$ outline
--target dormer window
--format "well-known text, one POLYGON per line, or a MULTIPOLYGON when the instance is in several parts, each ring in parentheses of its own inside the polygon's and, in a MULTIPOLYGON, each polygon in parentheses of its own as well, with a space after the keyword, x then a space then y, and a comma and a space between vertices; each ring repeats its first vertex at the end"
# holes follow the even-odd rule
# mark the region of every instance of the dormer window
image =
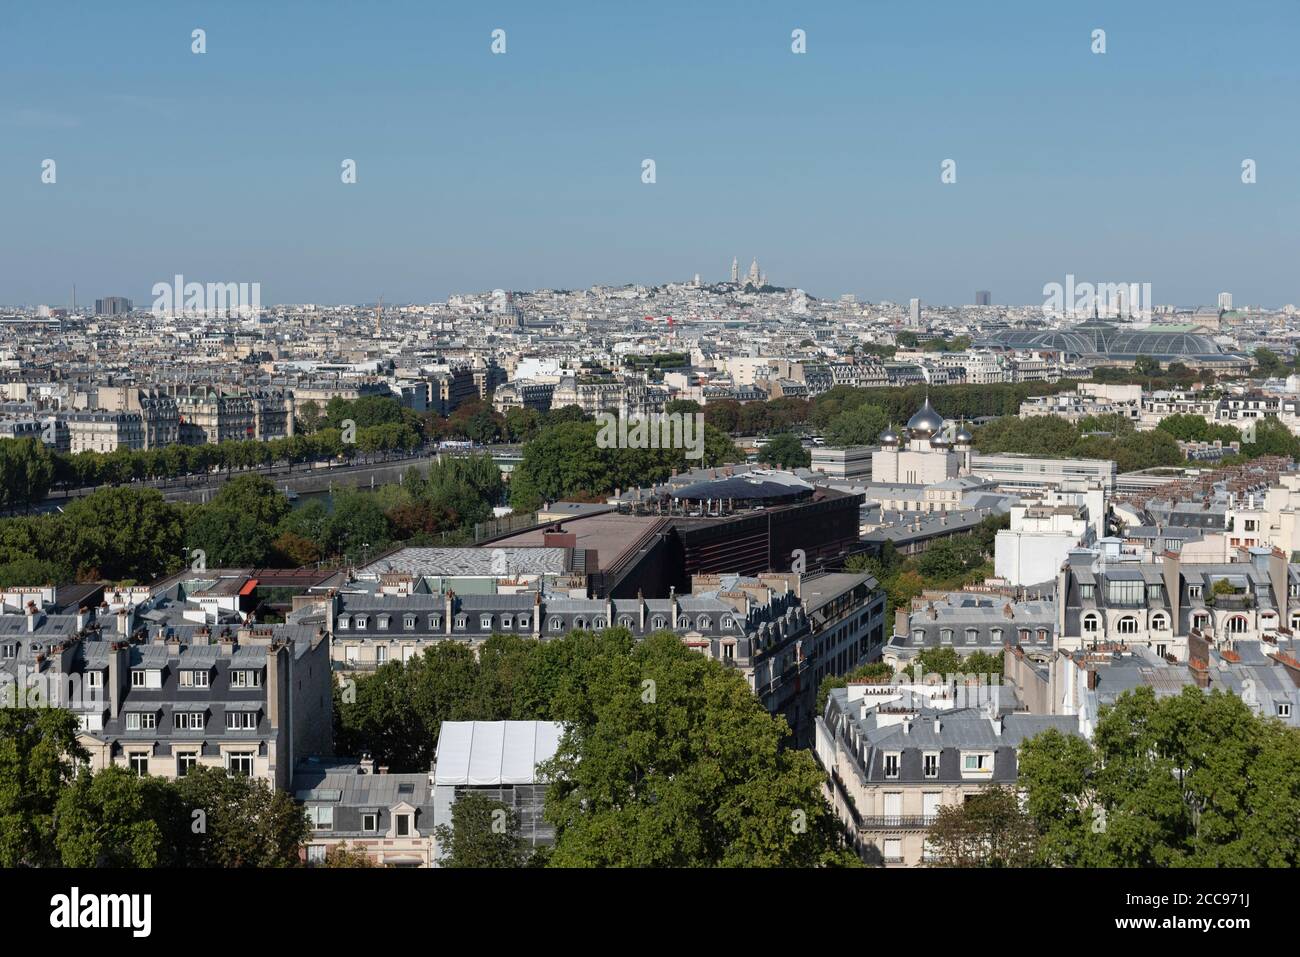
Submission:
POLYGON ((381 630, 386 630, 389 628, 390 620, 390 616, 386 615, 382 615, 377 617, 377 627, 381 630))
POLYGON ((435 630, 441 628, 441 615, 429 615, 429 628, 435 630))
POLYGON ((357 616, 355 620, 356 624, 355 625, 356 629, 365 629, 367 625, 367 616, 357 616))
POLYGON ((550 619, 549 626, 550 630, 554 632, 562 631, 564 626, 562 618, 555 616, 550 619))
POLYGON ((501 621, 503 628, 508 629, 512 627, 513 620, 511 615, 503 615, 501 621))
POLYGON ((18 644, 8 643, 0 646, 0 658, 7 659, 14 659, 17 654, 18 644))
POLYGON ((711 620, 709 616, 705 615, 702 615, 697 618, 696 625, 698 630, 707 630, 711 628, 711 620))
POLYGON ((403 625, 406 630, 413 630, 416 626, 416 615, 405 615, 403 621, 403 625))
POLYGON ((665 627, 666 621, 664 617, 660 615, 657 615, 652 618, 651 623, 652 627, 656 629, 660 629, 665 627))
POLYGON ((584 630, 586 627, 586 619, 580 616, 574 619, 574 628, 581 630, 584 630))
POLYGON ((492 628, 492 617, 489 613, 481 616, 480 621, 480 627, 485 630, 492 628))
POLYGON ((467 615, 463 614, 455 615, 454 626, 457 629, 464 629, 467 624, 467 615))
POLYGON ((342 630, 347 630, 349 627, 350 620, 349 616, 339 616, 337 623, 337 629, 342 630))
POLYGON ((226 711, 226 730, 256 730, 259 722, 259 714, 255 711, 226 711))
POLYGON ((1188 585, 1188 593, 1190 598, 1198 599, 1202 597, 1203 590, 1203 586, 1199 584, 1188 585))
POLYGON ((962 752, 963 772, 976 774, 985 773, 992 769, 993 754, 985 753, 962 752))
POLYGON ((518 621, 518 628, 525 629, 530 627, 530 616, 526 615, 520 615, 518 621))
POLYGON ((157 719, 157 714, 153 712, 128 712, 125 716, 125 724, 126 730, 131 731, 153 730, 156 729, 157 719))
POLYGON ((179 674, 179 683, 181 688, 208 688, 210 683, 210 673, 206 670, 181 670, 179 674))
POLYGON ((233 688, 256 688, 261 687, 261 674, 260 670, 233 670, 229 672, 230 680, 230 686, 233 688))
POLYGON ((203 712, 193 711, 178 711, 173 714, 175 730, 196 730, 203 731, 205 723, 203 712))
POLYGON ((720 625, 722 629, 734 629, 734 618, 724 616, 721 620, 720 625))

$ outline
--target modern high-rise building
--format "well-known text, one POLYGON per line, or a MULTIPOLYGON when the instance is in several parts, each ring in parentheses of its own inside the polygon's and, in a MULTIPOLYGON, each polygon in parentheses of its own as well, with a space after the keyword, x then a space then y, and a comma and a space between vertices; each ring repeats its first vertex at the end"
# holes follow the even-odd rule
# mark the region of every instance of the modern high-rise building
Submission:
POLYGON ((921 324, 921 300, 918 298, 911 298, 909 306, 910 322, 913 327, 919 327, 921 324))
POLYGON ((1221 310, 1232 310, 1233 306, 1233 298, 1231 292, 1221 292, 1218 297, 1218 308, 1221 310))
POLYGON ((986 290, 980 290, 976 292, 975 299, 975 305, 980 306, 991 306, 991 292, 986 290))
POLYGON ((100 316, 115 316, 129 314, 132 310, 132 302, 125 297, 111 296, 95 300, 95 315, 100 316))
POLYGON ((733 257, 733 261, 731 267, 731 282, 736 283, 739 279, 739 270, 738 257, 733 257))

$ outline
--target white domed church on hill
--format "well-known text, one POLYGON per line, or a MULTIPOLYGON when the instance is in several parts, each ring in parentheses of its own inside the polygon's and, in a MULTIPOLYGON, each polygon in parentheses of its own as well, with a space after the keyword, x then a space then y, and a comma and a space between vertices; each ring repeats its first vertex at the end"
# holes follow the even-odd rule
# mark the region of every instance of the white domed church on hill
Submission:
POLYGON ((969 474, 972 436, 963 426, 950 440, 944 435, 945 419, 932 408, 928 396, 923 406, 909 419, 902 437, 891 428, 880 436, 881 448, 872 455, 872 483, 893 483, 931 485, 969 474))

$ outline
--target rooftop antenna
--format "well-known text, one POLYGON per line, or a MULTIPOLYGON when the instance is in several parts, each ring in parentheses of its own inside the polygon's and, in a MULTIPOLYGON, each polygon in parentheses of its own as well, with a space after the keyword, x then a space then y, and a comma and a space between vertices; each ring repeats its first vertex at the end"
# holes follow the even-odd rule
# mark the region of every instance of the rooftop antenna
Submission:
POLYGON ((383 297, 381 293, 376 310, 376 325, 375 329, 377 338, 382 337, 382 315, 383 297))

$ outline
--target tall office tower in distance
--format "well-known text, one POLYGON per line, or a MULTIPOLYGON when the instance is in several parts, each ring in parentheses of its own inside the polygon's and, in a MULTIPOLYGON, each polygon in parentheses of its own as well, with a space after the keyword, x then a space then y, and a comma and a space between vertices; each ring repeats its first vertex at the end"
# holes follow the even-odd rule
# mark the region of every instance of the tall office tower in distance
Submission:
POLYGON ((910 324, 914 327, 919 328, 921 324, 921 300, 918 298, 912 298, 910 301, 910 324))
POLYGON ((132 302, 128 298, 113 296, 95 300, 95 316, 115 316, 129 314, 132 309, 132 302))
POLYGON ((1231 292, 1221 292, 1218 297, 1218 308, 1221 310, 1232 310, 1233 306, 1233 298, 1231 292))
POLYGON ((980 290, 976 292, 975 299, 975 305, 980 306, 991 306, 991 292, 986 290, 980 290))
POLYGON ((738 257, 733 257, 733 262, 731 266, 731 282, 736 283, 739 279, 739 270, 738 257))

